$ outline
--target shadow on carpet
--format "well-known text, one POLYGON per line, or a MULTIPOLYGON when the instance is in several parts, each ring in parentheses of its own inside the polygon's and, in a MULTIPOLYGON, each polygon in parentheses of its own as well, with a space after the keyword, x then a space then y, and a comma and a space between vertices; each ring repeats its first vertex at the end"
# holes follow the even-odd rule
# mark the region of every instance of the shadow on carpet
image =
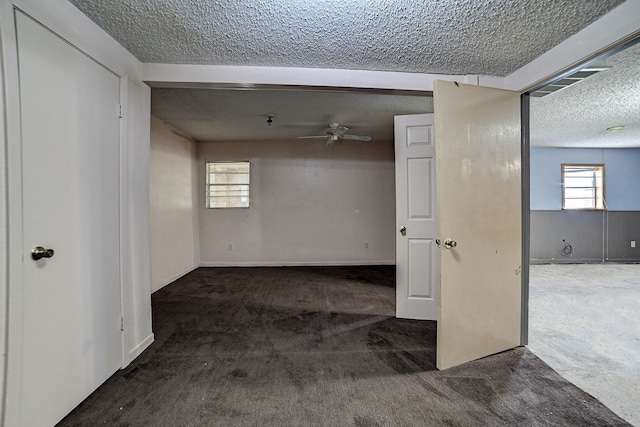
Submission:
POLYGON ((127 368, 118 372, 63 420, 59 426, 519 426, 625 426, 629 425, 591 396, 570 384, 525 348, 519 348, 443 371, 435 370, 436 322, 394 319, 394 269, 390 267, 291 267, 287 268, 200 268, 152 295, 155 342, 127 368))

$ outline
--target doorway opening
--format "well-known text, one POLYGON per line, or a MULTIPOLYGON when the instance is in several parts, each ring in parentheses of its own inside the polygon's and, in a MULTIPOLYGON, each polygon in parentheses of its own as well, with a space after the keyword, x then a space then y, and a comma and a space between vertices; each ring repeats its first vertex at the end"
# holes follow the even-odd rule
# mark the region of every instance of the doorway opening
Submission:
MULTIPOLYGON (((640 87, 637 80, 640 46, 635 40, 532 93, 530 99, 531 117, 530 184, 531 224, 530 228, 529 345, 530 349, 562 375, 600 400, 632 424, 640 423, 635 403, 640 399, 636 384, 640 379, 640 363, 631 355, 640 352, 639 325, 633 309, 640 303, 640 293, 637 281, 640 258, 638 246, 640 217, 640 191, 635 184, 640 178, 640 123, 636 114, 640 106, 640 87), (602 206, 581 206, 570 210, 563 199, 563 165, 572 164, 587 165, 581 169, 604 164, 603 197, 602 206)), ((597 195, 596 177, 584 173, 578 178, 582 200, 597 195)))

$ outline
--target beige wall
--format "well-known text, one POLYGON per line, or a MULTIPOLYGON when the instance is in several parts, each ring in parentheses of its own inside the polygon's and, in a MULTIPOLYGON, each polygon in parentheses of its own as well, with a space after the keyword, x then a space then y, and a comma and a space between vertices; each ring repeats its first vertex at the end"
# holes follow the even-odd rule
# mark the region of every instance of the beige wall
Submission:
POLYGON ((342 141, 331 147, 326 147, 323 141, 256 141, 252 142, 199 142, 199 169, 200 257, 201 265, 306 265, 395 263, 395 204, 394 151, 392 142, 372 142, 342 141), (228 161, 233 160, 251 160, 250 209, 206 209, 204 199, 204 161, 228 161))
POLYGON ((171 127, 160 120, 152 116, 151 121, 150 182, 150 241, 151 287, 153 293, 198 266, 197 211, 195 207, 196 200, 195 189, 195 175, 196 143, 173 132, 171 127))

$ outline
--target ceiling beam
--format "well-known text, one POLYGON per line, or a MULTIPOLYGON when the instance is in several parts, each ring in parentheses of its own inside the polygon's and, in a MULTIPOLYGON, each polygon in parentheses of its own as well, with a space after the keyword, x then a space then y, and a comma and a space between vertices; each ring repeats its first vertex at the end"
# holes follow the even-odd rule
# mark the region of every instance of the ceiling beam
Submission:
POLYGON ((328 88, 334 90, 351 88, 358 89, 373 89, 406 92, 433 92, 433 81, 439 79, 477 85, 480 79, 488 79, 492 86, 500 83, 502 79, 471 75, 449 75, 337 69, 235 66, 144 63, 143 68, 143 81, 154 87, 190 88, 199 87, 249 89, 263 89, 269 86, 314 89, 328 88))

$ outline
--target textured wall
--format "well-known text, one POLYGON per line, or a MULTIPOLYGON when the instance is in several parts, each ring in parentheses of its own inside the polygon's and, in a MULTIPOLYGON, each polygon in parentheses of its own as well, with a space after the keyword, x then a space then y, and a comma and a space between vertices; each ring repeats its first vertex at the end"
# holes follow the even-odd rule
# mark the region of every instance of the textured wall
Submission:
POLYGON ((150 187, 150 250, 151 272, 151 291, 153 292, 170 283, 179 277, 197 267, 198 263, 196 248, 198 244, 196 237, 197 219, 194 214, 196 209, 195 178, 195 167, 196 144, 172 132, 170 127, 155 117, 151 117, 150 187))
POLYGON ((204 200, 199 201, 200 211, 201 265, 289 265, 395 263, 395 182, 393 142, 340 142, 331 147, 326 147, 323 141, 258 142, 208 142, 199 144, 199 160, 200 194, 204 195, 204 161, 251 160, 251 186, 250 209, 204 209, 204 200))

